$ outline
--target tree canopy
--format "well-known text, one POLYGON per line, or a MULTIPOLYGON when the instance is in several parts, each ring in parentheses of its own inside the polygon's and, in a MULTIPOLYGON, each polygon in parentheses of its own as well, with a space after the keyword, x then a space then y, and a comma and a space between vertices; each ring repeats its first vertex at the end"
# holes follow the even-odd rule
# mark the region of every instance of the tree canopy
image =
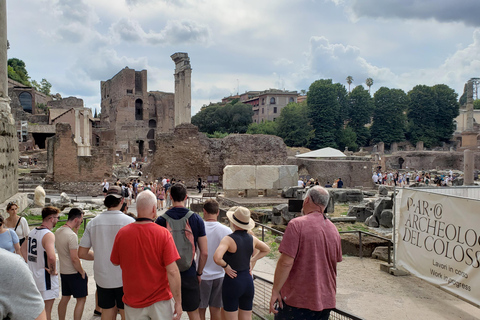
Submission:
POLYGON ((369 132, 365 125, 369 124, 371 120, 373 113, 374 104, 369 92, 361 85, 355 87, 348 96, 347 112, 348 118, 348 125, 353 131, 356 135, 355 144, 362 146, 366 146, 369 139, 369 132))
POLYGON ((253 115, 252 106, 240 102, 233 104, 229 103, 225 105, 219 104, 211 104, 213 105, 203 107, 197 114, 192 117, 191 122, 198 127, 201 132, 212 134, 216 131, 222 133, 246 133, 249 125, 252 123, 252 117, 253 115))
POLYGON ((381 87, 374 95, 374 103, 373 122, 370 130, 371 132, 371 137, 373 142, 383 142, 387 144, 394 142, 399 142, 405 140, 405 135, 406 117, 405 112, 408 105, 408 97, 404 91, 400 89, 390 89, 386 87, 381 87))
POLYGON ((17 81, 27 86, 31 86, 31 84, 29 80, 30 78, 26 69, 26 67, 25 63, 21 60, 17 58, 10 58, 7 63, 8 67, 8 77, 13 80, 17 81))
POLYGON ((314 130, 310 123, 308 116, 308 109, 306 101, 299 103, 291 103, 282 109, 280 116, 277 119, 277 135, 282 138, 287 146, 294 147, 299 147, 308 145, 311 139, 314 135, 314 130))

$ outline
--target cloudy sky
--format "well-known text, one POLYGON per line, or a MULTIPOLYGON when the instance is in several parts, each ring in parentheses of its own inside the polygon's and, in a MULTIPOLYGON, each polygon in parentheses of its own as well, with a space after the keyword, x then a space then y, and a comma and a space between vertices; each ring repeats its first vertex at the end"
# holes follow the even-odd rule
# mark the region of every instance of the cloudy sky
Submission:
POLYGON ((329 78, 346 85, 345 78, 350 75, 354 80, 354 85, 364 84, 367 77, 374 78, 372 93, 382 86, 408 91, 418 84, 432 85, 442 83, 449 85, 461 96, 465 81, 473 77, 480 77, 480 0, 474 0, 165 0, 7 0, 9 55, 23 60, 32 79, 39 81, 44 77, 52 83, 52 93, 82 98, 88 108, 100 108, 100 81, 109 79, 124 67, 148 70, 148 90, 174 92, 174 64, 169 55, 177 52, 188 52, 193 70, 192 77, 192 114, 196 113, 202 105, 218 101, 223 97, 240 92, 273 88, 301 91, 318 79, 329 78))

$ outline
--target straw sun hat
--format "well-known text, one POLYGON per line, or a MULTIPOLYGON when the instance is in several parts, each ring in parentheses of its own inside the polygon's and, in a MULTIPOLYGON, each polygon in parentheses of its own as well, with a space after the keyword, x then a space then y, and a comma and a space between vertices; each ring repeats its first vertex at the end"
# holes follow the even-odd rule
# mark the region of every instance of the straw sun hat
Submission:
POLYGON ((237 207, 233 207, 228 210, 226 214, 231 223, 232 223, 236 226, 242 229, 248 230, 252 229, 256 225, 255 224, 254 220, 250 218, 250 210, 244 207, 239 206, 237 207))

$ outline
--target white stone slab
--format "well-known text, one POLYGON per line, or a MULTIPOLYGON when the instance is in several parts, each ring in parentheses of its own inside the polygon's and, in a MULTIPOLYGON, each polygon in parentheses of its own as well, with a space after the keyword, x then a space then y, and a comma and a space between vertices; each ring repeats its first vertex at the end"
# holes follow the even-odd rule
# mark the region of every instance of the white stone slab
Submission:
POLYGON ((279 176, 279 166, 274 166, 265 165, 261 166, 256 166, 256 189, 276 189, 278 184, 279 176))
POLYGON ((255 189, 255 166, 249 165, 229 165, 224 168, 223 183, 223 189, 226 190, 255 189))

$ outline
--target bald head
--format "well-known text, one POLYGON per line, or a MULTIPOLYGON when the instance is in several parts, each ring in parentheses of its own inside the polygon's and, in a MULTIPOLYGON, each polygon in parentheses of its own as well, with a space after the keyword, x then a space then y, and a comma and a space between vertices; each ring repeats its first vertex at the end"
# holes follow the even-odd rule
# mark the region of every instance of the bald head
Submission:
POLYGON ((149 190, 145 190, 138 194, 136 201, 137 215, 140 219, 140 217, 144 217, 151 218, 152 212, 156 215, 156 204, 157 200, 155 195, 149 190))
POLYGON ((329 201, 329 192, 324 188, 320 186, 314 186, 307 191, 306 196, 310 198, 315 205, 323 208, 324 210, 327 206, 329 201))

